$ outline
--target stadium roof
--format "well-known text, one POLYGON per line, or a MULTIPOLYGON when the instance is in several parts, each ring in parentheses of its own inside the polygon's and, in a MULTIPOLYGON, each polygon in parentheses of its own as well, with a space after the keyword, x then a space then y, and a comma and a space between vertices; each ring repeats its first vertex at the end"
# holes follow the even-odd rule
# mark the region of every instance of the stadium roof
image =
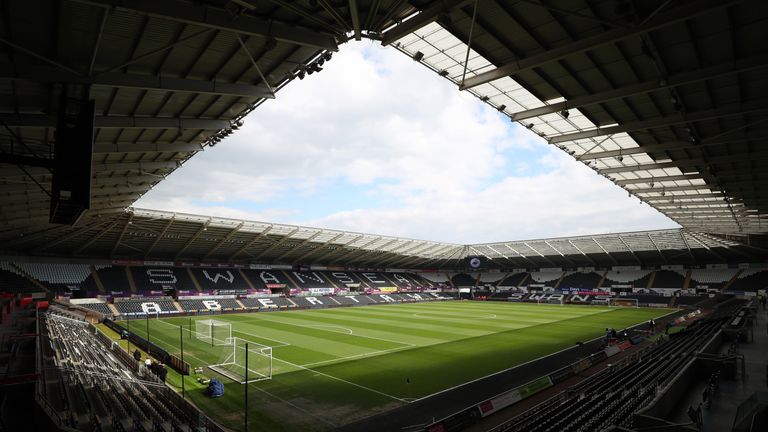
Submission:
POLYGON ((94 218, 87 223, 76 227, 62 225, 21 236, 18 232, 5 231, 0 234, 4 249, 34 255, 81 258, 92 257, 185 262, 212 262, 305 265, 331 265, 366 268, 466 268, 468 256, 485 258, 485 267, 492 268, 592 267, 753 262, 767 258, 768 252, 733 241, 685 229, 676 229, 467 245, 455 244, 273 223, 260 222, 132 208, 127 212, 111 217, 94 218))
MULTIPOLYGON (((447 0, 439 1, 367 0, 286 2, 282 0, 67 0, 55 2, 31 0, 23 2, 3 2, 0 29, 0 215, 5 239, 18 234, 62 232, 57 244, 65 245, 93 226, 125 227, 136 214, 124 209, 196 153, 215 145, 220 138, 236 130, 238 121, 293 80, 318 71, 328 55, 349 39, 371 38, 390 44, 495 107, 681 224, 701 240, 735 234, 749 243, 751 234, 766 233, 766 133, 768 126, 768 3, 758 0, 635 0, 447 0), (56 100, 62 89, 84 91, 97 102, 92 206, 77 228, 48 225, 50 170, 21 164, 52 153, 56 100)), ((86 239, 71 252, 85 251, 100 240, 86 239)), ((119 239, 109 255, 123 254, 119 239)), ((493 257, 491 249, 481 248, 481 254, 493 257)), ((15 241, 3 248, 15 251, 15 241)))

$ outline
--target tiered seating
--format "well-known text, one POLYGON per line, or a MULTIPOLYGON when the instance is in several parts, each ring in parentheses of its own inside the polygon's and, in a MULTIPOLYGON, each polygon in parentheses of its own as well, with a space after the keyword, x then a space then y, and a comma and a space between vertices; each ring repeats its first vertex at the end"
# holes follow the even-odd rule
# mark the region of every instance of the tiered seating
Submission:
POLYGON ((396 286, 400 288, 425 287, 431 286, 431 283, 425 279, 413 274, 409 273, 383 273, 383 275, 386 279, 390 281, 396 286))
POLYGON ((278 308, 292 308, 297 307, 285 297, 267 297, 265 298, 242 298, 238 300, 247 308, 252 309, 262 309, 266 310, 278 308))
POLYGON ((67 426, 82 431, 143 431, 188 432, 197 429, 198 418, 187 414, 175 403, 176 399, 169 388, 152 383, 156 378, 139 375, 134 368, 123 363, 124 356, 114 355, 105 341, 98 338, 87 323, 60 317, 55 314, 48 314, 41 322, 45 360, 49 366, 43 369, 43 378, 49 390, 47 394, 52 406, 60 409, 59 416, 64 419, 67 426))
POLYGON ((646 288, 648 278, 651 271, 649 270, 619 270, 621 271, 611 270, 606 273, 606 277, 603 283, 602 287, 610 287, 613 285, 631 285, 638 288, 646 288))
POLYGON ((740 291, 754 291, 768 287, 768 270, 760 269, 745 269, 739 275, 732 285, 728 287, 729 290, 740 291))
POLYGON ((389 275, 391 279, 398 277, 394 275, 401 275, 410 280, 414 281, 414 286, 421 287, 432 287, 435 285, 431 281, 422 276, 424 274, 408 273, 387 273, 388 277, 389 275))
POLYGON ((126 273, 126 267, 120 266, 109 266, 97 269, 97 273, 104 287, 107 292, 121 293, 126 294, 131 292, 130 285, 126 273))
POLYGON ((198 283, 201 289, 206 290, 238 290, 240 291, 249 289, 250 287, 240 274, 237 269, 205 268, 195 268, 190 270, 198 283))
POLYGON ((158 313, 174 313, 179 311, 174 306, 172 301, 168 300, 164 300, 142 299, 144 300, 116 301, 115 300, 114 305, 121 314, 139 314, 143 315, 147 313, 153 314, 158 313))
POLYGON ((644 350, 642 356, 635 356, 616 364, 605 372, 593 375, 571 388, 566 392, 540 404, 495 429, 499 431, 534 432, 573 432, 600 431, 612 425, 631 426, 631 414, 649 402, 655 394, 657 388, 667 385, 675 375, 718 330, 743 303, 735 302, 722 308, 706 320, 694 323, 688 329, 644 350))
POLYGON ((710 297, 706 296, 697 296, 687 295, 685 296, 680 296, 675 299, 675 306, 687 306, 694 305, 710 297))
POLYGON ((684 281, 685 277, 679 273, 674 271, 666 270, 658 270, 655 274, 652 288, 682 288, 684 281))
POLYGON ((553 286, 562 275, 562 271, 539 271, 537 272, 531 272, 527 284, 529 285, 542 284, 548 286, 553 286))
POLYGON ((499 287, 517 287, 523 280, 526 277, 527 273, 518 273, 509 275, 502 280, 496 285, 499 287))
POLYGON ((725 284, 731 280, 738 270, 736 269, 724 268, 726 269, 695 269, 691 270, 691 279, 689 285, 690 288, 694 288, 698 286, 706 286, 713 289, 721 289, 725 284))
POLYGON ((9 262, 0 262, 0 292, 17 293, 21 293, 41 291, 41 290, 25 277, 18 272, 9 262))
POLYGON ((113 313, 106 303, 102 302, 95 302, 91 303, 79 303, 78 306, 84 307, 100 313, 106 315, 113 315, 113 313))
POLYGON ((20 262, 15 264, 29 275, 45 285, 51 290, 56 291, 65 291, 71 289, 79 289, 92 291, 97 289, 95 283, 92 279, 89 265, 83 264, 32 263, 26 262, 20 262))
POLYGON ((566 275, 560 283, 559 288, 578 288, 588 290, 593 290, 597 288, 602 278, 602 276, 594 272, 590 272, 586 273, 582 272, 573 272, 566 275))
POLYGON ((293 285, 283 272, 279 270, 266 270, 242 269, 243 272, 256 289, 266 289, 268 285, 284 285, 288 287, 293 287, 293 285))
POLYGON ((151 267, 133 266, 130 269, 137 291, 160 291, 167 289, 187 290, 194 291, 196 288, 185 268, 171 267, 151 267))
POLYGON ((221 310, 239 310, 243 309, 238 303, 236 299, 230 298, 225 299, 192 299, 178 300, 178 304, 181 306, 183 310, 191 312, 196 311, 221 310))
POLYGON ((292 272, 288 272, 288 276, 293 280, 298 288, 332 288, 333 286, 324 276, 321 272, 317 271, 307 272, 298 272, 294 271, 292 272))
POLYGON ((356 285, 364 287, 372 288, 375 286, 367 281, 368 280, 363 280, 359 275, 354 272, 344 271, 327 271, 323 273, 338 287, 354 286, 356 285))
POLYGON ((434 285, 435 284, 447 284, 450 279, 447 273, 428 272, 424 272, 419 275, 434 285))
POLYGON ((316 308, 323 307, 338 306, 339 302, 335 300, 332 296, 310 296, 308 297, 298 296, 291 299, 298 307, 307 308, 316 308))
POLYGON ((452 276, 451 280, 454 286, 459 287, 471 287, 477 285, 476 281, 474 277, 468 274, 463 273, 459 273, 452 276))

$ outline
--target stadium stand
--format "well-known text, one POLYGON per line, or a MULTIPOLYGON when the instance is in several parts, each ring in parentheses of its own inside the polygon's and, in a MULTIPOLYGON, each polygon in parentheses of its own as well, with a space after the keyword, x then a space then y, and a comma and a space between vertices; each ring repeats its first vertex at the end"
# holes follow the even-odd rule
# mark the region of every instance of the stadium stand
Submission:
POLYGON ((0 262, 0 292, 15 293, 24 293, 42 291, 24 276, 20 274, 19 270, 15 268, 8 262, 0 262))
POLYGON ((287 276, 293 281, 298 288, 329 288, 334 286, 323 276, 322 272, 301 272, 294 271, 290 272, 286 272, 287 276))
POLYGON ((452 284, 457 287, 469 287, 476 286, 477 284, 475 277, 471 275, 464 273, 459 273, 452 276, 451 279, 452 284))
POLYGON ((109 348, 107 337, 99 338, 89 323, 49 312, 41 318, 42 342, 46 366, 42 371, 46 389, 45 394, 50 406, 57 410, 56 416, 63 426, 82 431, 146 431, 189 432, 199 429, 199 419, 178 405, 170 390, 150 374, 140 374, 137 365, 109 348))
POLYGON ((559 285, 559 288, 580 288, 590 290, 596 289, 602 280, 602 276, 594 272, 569 272, 562 280, 559 285))
POLYGON ((646 348, 641 354, 637 354, 615 364, 604 373, 596 374, 571 387, 567 391, 540 404, 494 429, 494 431, 539 432, 557 432, 598 431, 615 424, 627 427, 632 427, 632 413, 649 403, 657 393, 658 389, 670 384, 675 376, 720 329, 745 302, 733 300, 722 306, 708 318, 695 322, 683 331, 646 348))
POLYGON ((764 289, 768 288, 768 271, 761 269, 744 269, 738 276, 734 283, 728 287, 728 290, 737 291, 755 291, 759 289, 764 289))
POLYGON ((243 278, 238 269, 216 268, 194 268, 190 270, 202 290, 233 290, 242 291, 251 288, 243 278))
POLYGON ((237 300, 232 298, 226 298, 222 299, 184 299, 178 300, 178 303, 184 311, 191 312, 218 310, 241 310, 244 308, 238 304, 237 300))
POLYGON ((29 275, 45 285, 48 289, 54 291, 81 290, 87 290, 92 291, 98 289, 91 275, 90 266, 85 264, 69 264, 47 263, 19 262, 15 264, 22 270, 29 275))
POLYGON ((354 287, 358 286, 370 288, 375 286, 359 276, 354 272, 348 271, 328 271, 324 273, 335 285, 342 288, 347 287, 354 287))
POLYGON ((726 268, 722 269, 691 269, 691 279, 689 283, 689 288, 704 287, 712 289, 720 289, 736 275, 738 269, 732 268, 726 268))
POLYGON ((196 291, 196 288, 186 269, 177 267, 154 267, 132 266, 130 269, 137 291, 161 291, 164 289, 171 289, 196 291))
POLYGON ((682 288, 684 283, 685 277, 676 271, 666 270, 659 270, 655 272, 653 284, 650 288, 682 288))
POLYGON ((242 298, 238 301, 243 304, 243 306, 249 309, 261 309, 266 310, 278 308, 294 308, 297 306, 292 301, 284 297, 265 297, 263 298, 242 298))
POLYGON ((606 273, 605 279, 602 285, 604 287, 610 287, 614 285, 631 285, 638 288, 646 288, 648 277, 651 272, 650 270, 623 270, 619 271, 611 270, 606 273))
POLYGON ((293 287, 293 285, 283 272, 279 270, 267 270, 243 269, 242 272, 253 285, 255 289, 267 289, 267 285, 283 285, 289 287, 293 287))
POLYGON ((516 287, 520 285, 525 279, 528 275, 528 273, 518 273, 512 274, 507 276, 496 285, 499 287, 516 287))
POLYGON ((97 273, 104 287, 107 292, 123 293, 126 294, 131 292, 130 284, 126 274, 126 267, 120 266, 110 266, 97 269, 97 273))
POLYGON ((102 302, 94 302, 92 303, 79 303, 76 305, 86 308, 100 313, 106 315, 113 315, 113 313, 106 303, 102 302))
POLYGON ((562 271, 555 271, 547 270, 545 271, 536 271, 530 273, 530 277, 527 282, 528 286, 533 285, 539 285, 552 286, 559 280, 563 273, 562 271))
POLYGON ((115 301, 114 305, 120 314, 138 315, 162 313, 176 313, 178 311, 171 300, 145 298, 140 300, 133 300, 115 301))

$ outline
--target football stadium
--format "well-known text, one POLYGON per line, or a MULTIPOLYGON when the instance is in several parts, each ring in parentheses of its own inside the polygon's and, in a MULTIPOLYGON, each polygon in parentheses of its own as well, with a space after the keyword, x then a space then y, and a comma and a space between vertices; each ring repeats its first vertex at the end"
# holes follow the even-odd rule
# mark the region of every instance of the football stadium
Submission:
MULTIPOLYGON (((0 431, 199 432, 253 431, 476 432, 755 432, 768 430, 768 245, 766 140, 768 125, 768 1, 747 0, 0 0, 0 431), (194 161, 218 152, 290 90, 315 79, 359 40, 389 51, 524 136, 541 141, 569 163, 676 227, 616 232, 608 224, 603 232, 562 236, 562 232, 584 232, 530 212, 549 198, 529 196, 510 205, 482 209, 488 214, 509 212, 548 235, 463 242, 416 239, 434 237, 285 223, 287 215, 263 220, 176 208, 144 208, 142 199, 192 169, 194 161)), ((602 212, 614 219, 611 202, 586 200, 592 214, 565 202, 546 202, 548 212, 589 219, 602 212)), ((416 165, 444 164, 446 154, 428 154, 416 165)), ((272 159, 248 161, 256 177, 272 159)), ((351 119, 337 118, 333 128, 351 127, 351 119)), ((476 205, 456 194, 456 207, 476 205)), ((385 166, 388 158, 363 146, 385 166)), ((294 130, 311 129, 308 122, 289 125, 294 130)), ((433 200, 418 205, 441 212, 433 200)), ((323 100, 322 108, 345 101, 323 100)))

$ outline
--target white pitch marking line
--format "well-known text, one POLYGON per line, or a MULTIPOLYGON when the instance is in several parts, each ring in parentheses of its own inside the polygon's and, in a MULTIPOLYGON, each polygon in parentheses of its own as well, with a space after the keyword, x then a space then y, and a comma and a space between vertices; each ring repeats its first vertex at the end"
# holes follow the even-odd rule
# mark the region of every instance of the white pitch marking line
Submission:
MULTIPOLYGON (((237 332, 243 334, 255 337, 272 341, 279 343, 281 345, 276 345, 272 347, 291 346, 291 344, 286 342, 271 338, 250 333, 237 330, 233 330, 233 332, 237 332)), ((235 324, 239 322, 246 321, 244 320, 233 320, 223 319, 221 320, 235 324)), ((262 319, 256 319, 250 321, 260 320, 262 319)))
POLYGON ((408 403, 405 399, 399 398, 371 388, 355 383, 315 370, 310 368, 295 364, 279 358, 273 356, 273 360, 276 360, 297 368, 313 372, 320 375, 363 389, 401 402, 408 403))
POLYGON ((335 358, 330 360, 321 361, 312 363, 304 364, 301 366, 312 366, 344 360, 361 357, 372 356, 384 353, 397 351, 409 349, 411 347, 397 347, 393 348, 384 350, 378 350, 370 352, 342 357, 335 358))
POLYGON ((340 329, 345 331, 343 332, 349 335, 353 335, 353 331, 351 329, 344 327, 333 325, 306 325, 305 327, 315 328, 326 329, 330 329, 335 328, 340 329))
MULTIPOLYGON (((259 317, 261 318, 245 319, 241 320, 231 321, 230 322, 257 321, 268 321, 282 324, 295 326, 307 328, 312 328, 316 325, 311 325, 297 324, 271 318, 270 319, 259 317)), ((420 345, 417 345, 404 342, 370 336, 363 335, 359 334, 349 334, 353 336, 371 339, 404 345, 411 347, 415 347, 420 345)), ((338 326, 332 326, 338 328, 345 328, 338 326)), ((334 333, 340 333, 339 331, 334 333)), ((330 330, 324 330, 327 331, 332 331, 330 330)))

